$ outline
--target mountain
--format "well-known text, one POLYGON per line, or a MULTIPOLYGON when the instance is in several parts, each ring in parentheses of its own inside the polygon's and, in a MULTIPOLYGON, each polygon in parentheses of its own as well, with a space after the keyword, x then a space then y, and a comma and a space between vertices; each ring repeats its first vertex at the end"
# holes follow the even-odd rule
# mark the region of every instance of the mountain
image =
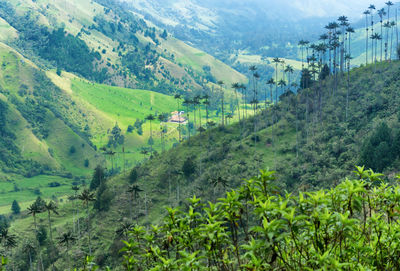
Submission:
POLYGON ((11 32, 6 37, 12 37, 7 42, 29 58, 36 59, 44 66, 51 66, 81 75, 87 79, 112 85, 135 88, 148 88, 165 93, 192 88, 201 89, 207 77, 232 82, 232 77, 236 77, 237 81, 246 81, 244 77, 217 60, 175 39, 162 30, 148 25, 140 18, 125 10, 118 4, 111 1, 58 1, 36 1, 32 2, 20 1, 5 2, 2 6, 0 15, 5 21, 7 32, 11 32), (209 74, 202 69, 203 66, 210 66, 209 74), (18 32, 18 39, 12 35, 18 32))
POLYGON ((146 19, 156 23, 167 29, 182 40, 190 42, 196 46, 224 60, 228 59, 228 55, 240 51, 247 51, 251 54, 260 54, 266 56, 293 57, 295 53, 295 46, 300 39, 317 37, 318 25, 322 27, 324 23, 328 22, 329 18, 309 15, 303 5, 298 3, 293 5, 292 0, 286 4, 281 1, 244 1, 198 1, 194 0, 188 1, 172 0, 165 4, 159 1, 145 1, 123 1, 135 11, 144 15, 146 19))

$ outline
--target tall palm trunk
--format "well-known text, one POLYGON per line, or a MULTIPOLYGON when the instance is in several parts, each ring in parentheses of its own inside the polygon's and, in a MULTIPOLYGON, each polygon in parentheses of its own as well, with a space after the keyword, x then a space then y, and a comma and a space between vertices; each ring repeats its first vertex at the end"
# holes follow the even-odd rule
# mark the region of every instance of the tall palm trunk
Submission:
POLYGON ((92 255, 91 244, 91 236, 90 223, 89 206, 89 202, 86 203, 87 215, 87 225, 88 237, 89 253, 90 257, 92 255))
POLYGON ((350 70, 351 52, 351 46, 350 48, 351 42, 351 34, 349 31, 349 55, 347 71, 347 84, 346 101, 346 122, 348 119, 348 114, 349 100, 349 96, 350 78, 350 70))
POLYGON ((51 218, 50 210, 48 210, 48 219, 49 229, 50 241, 53 243, 52 231, 51 218))
POLYGON ((382 18, 380 22, 381 24, 381 48, 380 48, 381 50, 380 55, 381 53, 380 60, 382 63, 383 59, 383 22, 382 18))
POLYGON ((196 106, 193 102, 193 111, 194 125, 194 129, 196 132, 196 122, 197 124, 196 119, 196 106))
POLYGON ((221 115, 222 121, 222 126, 226 125, 225 124, 225 118, 224 113, 225 115, 224 106, 224 93, 222 89, 222 85, 221 87, 221 95, 222 95, 221 99, 221 103, 222 117, 221 115))
POLYGON ((267 92, 267 88, 265 88, 264 91, 265 101, 264 105, 264 109, 268 108, 267 107, 267 94, 268 96, 267 92))
POLYGON ((302 44, 301 48, 301 52, 302 64, 302 69, 304 69, 304 48, 302 44))
POLYGON ((366 13, 366 66, 368 63, 368 40, 369 36, 368 21, 368 16, 366 13))
MULTIPOLYGON (((373 12, 371 9, 371 35, 374 35, 374 25, 373 16, 373 12)), ((372 63, 374 63, 374 56, 373 58, 374 50, 374 41, 372 41, 372 63)))
POLYGON ((241 118, 240 117, 240 106, 238 96, 237 90, 235 87, 235 96, 237 107, 238 115, 238 119, 240 123, 241 118))
POLYGON ((198 111, 199 115, 199 127, 202 127, 202 123, 201 108, 201 104, 199 104, 198 107, 199 113, 198 111))
POLYGON ((178 116, 178 130, 179 138, 179 142, 181 142, 181 121, 180 106, 179 99, 177 99, 178 116))
POLYGON ((392 24, 391 26, 391 35, 390 50, 390 54, 389 58, 390 62, 392 59, 392 55, 393 49, 392 51, 393 37, 394 28, 392 24))
POLYGON ((248 118, 247 107, 247 89, 242 90, 244 91, 244 102, 243 113, 243 117, 247 119, 248 118))
POLYGON ((276 87, 275 92, 275 104, 277 104, 278 98, 278 63, 276 63, 276 78, 275 83, 276 87))
POLYGON ((149 120, 150 124, 150 139, 151 137, 150 146, 151 157, 153 154, 153 145, 152 143, 154 142, 151 142, 153 140, 152 133, 152 122, 153 121, 149 120))
POLYGON ((385 50, 385 61, 389 60, 388 59, 389 47, 389 23, 388 21, 386 25, 385 23, 386 31, 386 35, 385 50))
POLYGON ((396 53, 399 48, 399 40, 398 25, 398 9, 396 6, 395 13, 395 19, 396 35, 396 46, 395 51, 396 53))
POLYGON ((189 106, 190 105, 186 104, 187 116, 187 123, 188 137, 190 140, 190 117, 189 110, 189 106))
POLYGON ((209 116, 208 103, 205 104, 206 114, 206 121, 208 124, 209 116))

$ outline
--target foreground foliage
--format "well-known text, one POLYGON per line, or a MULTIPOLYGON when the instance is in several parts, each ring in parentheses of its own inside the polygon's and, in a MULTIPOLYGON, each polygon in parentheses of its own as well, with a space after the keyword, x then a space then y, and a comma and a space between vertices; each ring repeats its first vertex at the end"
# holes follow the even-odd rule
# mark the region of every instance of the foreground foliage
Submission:
POLYGON ((205 205, 195 196, 190 200, 186 210, 170 209, 162 225, 153 226, 149 229, 139 226, 133 228, 123 249, 124 255, 124 264, 127 270, 266 270, 274 269, 293 270, 398 270, 400 266, 399 226, 400 196, 400 186, 385 184, 381 174, 359 167, 355 172, 357 178, 353 180, 347 179, 333 189, 294 194, 276 192, 274 172, 261 171, 260 175, 247 181, 240 189, 229 192, 215 204, 210 202, 205 205))

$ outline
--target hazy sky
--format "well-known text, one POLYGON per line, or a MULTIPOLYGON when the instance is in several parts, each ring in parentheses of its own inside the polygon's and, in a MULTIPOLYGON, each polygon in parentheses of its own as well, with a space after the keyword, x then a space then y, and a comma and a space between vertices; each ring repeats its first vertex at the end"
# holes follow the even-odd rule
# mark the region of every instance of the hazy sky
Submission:
POLYGON ((352 18, 356 18, 361 17, 361 13, 371 4, 375 5, 377 9, 383 7, 388 0, 290 0, 295 7, 299 9, 306 14, 310 16, 324 16, 331 15, 335 12, 335 15, 345 15, 352 18))

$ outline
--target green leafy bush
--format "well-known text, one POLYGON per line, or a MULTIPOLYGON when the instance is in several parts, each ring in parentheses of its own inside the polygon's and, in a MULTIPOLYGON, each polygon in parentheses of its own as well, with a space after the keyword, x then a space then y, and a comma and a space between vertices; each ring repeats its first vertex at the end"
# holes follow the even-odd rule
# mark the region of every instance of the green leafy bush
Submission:
POLYGON ((168 208, 168 214, 161 225, 155 225, 148 229, 137 225, 131 230, 129 239, 122 250, 124 254, 124 264, 128 270, 288 270, 398 270, 400 266, 400 248, 398 239, 400 212, 400 185, 388 185, 383 181, 382 175, 358 166, 355 172, 357 178, 353 180, 347 179, 333 189, 302 193, 297 195, 277 190, 274 172, 261 171, 260 175, 247 181, 240 189, 229 192, 215 204, 210 202, 206 205, 194 196, 185 210, 168 208))

